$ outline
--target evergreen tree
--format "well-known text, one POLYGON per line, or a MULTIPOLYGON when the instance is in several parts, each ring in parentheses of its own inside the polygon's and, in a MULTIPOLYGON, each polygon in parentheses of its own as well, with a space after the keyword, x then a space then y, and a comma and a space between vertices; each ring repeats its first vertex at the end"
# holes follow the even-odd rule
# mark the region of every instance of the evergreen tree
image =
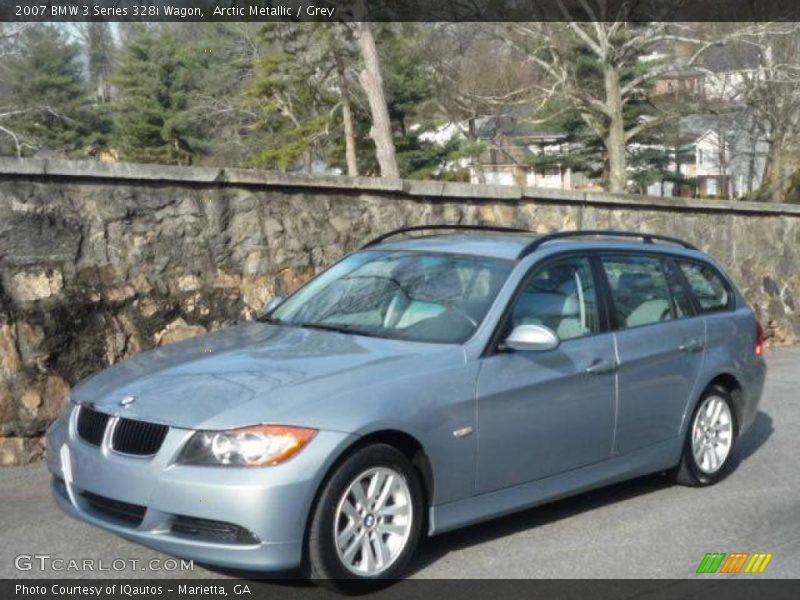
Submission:
POLYGON ((209 142, 202 162, 222 166, 244 166, 258 152, 271 142, 271 134, 259 127, 261 116, 258 110, 253 108, 253 99, 248 93, 255 74, 255 62, 269 50, 260 35, 263 23, 220 22, 216 23, 191 23, 181 24, 179 41, 188 44, 196 44, 207 60, 207 66, 188 99, 191 115, 198 120, 209 142))
POLYGON ((381 54, 381 63, 384 67, 384 80, 387 90, 387 103, 394 130, 398 166, 402 177, 417 179, 434 179, 460 177, 456 173, 444 170, 444 166, 449 162, 464 155, 465 145, 455 138, 444 145, 424 140, 420 134, 436 126, 436 118, 440 112, 434 101, 437 93, 435 75, 428 56, 428 32, 423 25, 412 23, 386 24, 377 30, 376 40, 381 54))
POLYGON ((387 90, 387 102, 390 115, 401 135, 406 135, 410 125, 431 124, 434 106, 432 100, 435 96, 435 81, 430 62, 426 57, 426 33, 418 23, 401 23, 399 24, 386 24, 377 30, 376 38, 385 72, 384 77, 387 90))
POLYGON ((120 53, 119 63, 113 77, 118 97, 115 107, 117 148, 123 158, 133 161, 186 165, 191 164, 206 151, 207 141, 200 119, 191 111, 188 99, 207 66, 207 56, 195 45, 179 43, 170 25, 163 24, 153 27, 136 26, 127 35, 120 53))
POLYGON ((395 139, 397 151, 398 164, 402 177, 421 180, 430 179, 450 179, 465 180, 467 176, 459 171, 444 170, 444 167, 455 158, 460 157, 458 141, 454 140, 442 145, 436 143, 420 140, 418 134, 410 132, 395 139))
POLYGON ((320 161, 331 167, 338 167, 352 175, 359 174, 359 161, 362 153, 367 155, 365 163, 372 164, 369 155, 375 152, 365 147, 369 117, 354 95, 358 87, 353 73, 357 55, 351 35, 343 24, 305 23, 301 24, 268 24, 262 30, 262 39, 274 50, 257 61, 254 79, 247 95, 252 99, 247 108, 260 115, 255 130, 271 132, 272 136, 263 149, 256 153, 251 161, 254 165, 285 170, 292 168, 310 169, 314 161, 320 161))
POLYGON ((52 25, 37 25, 25 29, 16 41, 16 51, 5 59, 3 75, 3 105, 11 107, 8 111, 14 118, 3 126, 9 134, 0 140, 2 154, 25 154, 79 157, 90 154, 105 143, 108 125, 99 115, 91 104, 88 84, 84 78, 79 46, 68 39, 62 28, 52 25))
POLYGON ((291 54, 284 52, 271 55, 258 61, 254 80, 248 94, 252 100, 251 108, 259 113, 259 119, 254 128, 272 133, 270 144, 253 155, 250 164, 256 166, 287 171, 301 164, 310 172, 314 160, 324 160, 324 146, 331 120, 330 113, 331 103, 322 89, 314 85, 313 73, 297 62, 291 54))

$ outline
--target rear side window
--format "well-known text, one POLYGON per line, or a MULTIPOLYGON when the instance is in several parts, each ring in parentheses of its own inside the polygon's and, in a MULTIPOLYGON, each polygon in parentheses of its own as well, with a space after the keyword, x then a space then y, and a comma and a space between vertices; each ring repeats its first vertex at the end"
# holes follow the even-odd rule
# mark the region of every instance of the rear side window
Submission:
POLYGON ((709 312, 727 309, 731 305, 732 297, 730 290, 716 270, 709 265, 693 262, 677 261, 687 281, 703 312, 709 312))
POLYGON ((672 296, 673 302, 674 314, 679 318, 693 316, 694 312, 690 295, 687 290, 680 275, 678 266, 671 261, 665 261, 664 265, 672 296))
POLYGON ((512 326, 528 324, 543 325, 550 328, 563 340, 571 339, 598 332, 599 328, 599 319, 597 301, 589 261, 585 258, 569 258, 550 264, 535 271, 524 286, 514 305, 512 312, 512 326))
POLYGON ((611 289, 617 325, 621 329, 665 321, 674 318, 671 298, 666 277, 662 268, 660 259, 646 256, 603 257, 602 261, 611 289))

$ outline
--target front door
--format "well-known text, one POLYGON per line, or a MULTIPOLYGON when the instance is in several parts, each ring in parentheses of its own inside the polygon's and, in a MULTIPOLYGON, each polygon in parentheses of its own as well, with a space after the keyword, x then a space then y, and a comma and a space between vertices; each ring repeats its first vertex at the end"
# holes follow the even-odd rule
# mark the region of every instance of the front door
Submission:
POLYGON ((603 460, 610 456, 613 436, 615 407, 615 358, 613 334, 601 331, 596 287, 589 261, 584 257, 566 257, 535 267, 523 283, 503 326, 507 334, 516 325, 537 324, 549 327, 560 337, 561 343, 556 349, 540 352, 505 351, 501 349, 482 359, 477 385, 478 407, 478 446, 477 493, 483 493, 543 478, 603 460))

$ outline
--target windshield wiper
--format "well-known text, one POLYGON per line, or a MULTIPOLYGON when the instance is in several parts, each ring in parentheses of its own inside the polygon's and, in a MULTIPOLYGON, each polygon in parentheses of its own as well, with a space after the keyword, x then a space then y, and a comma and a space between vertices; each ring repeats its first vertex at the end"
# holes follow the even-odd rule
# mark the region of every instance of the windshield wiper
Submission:
POLYGON ((269 324, 276 325, 283 325, 287 324, 283 320, 273 317, 269 315, 262 315, 256 319, 256 321, 269 324))
POLYGON ((320 323, 291 323, 291 325, 302 328, 314 329, 316 330, 331 331, 341 333, 359 335, 370 337, 382 337, 374 333, 368 332, 361 329, 344 325, 336 325, 320 323))

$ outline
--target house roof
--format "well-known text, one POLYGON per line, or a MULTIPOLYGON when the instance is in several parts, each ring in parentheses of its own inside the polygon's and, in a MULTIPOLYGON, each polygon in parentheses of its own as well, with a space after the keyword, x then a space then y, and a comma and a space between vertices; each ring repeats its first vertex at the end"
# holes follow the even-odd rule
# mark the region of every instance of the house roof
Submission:
POLYGON ((745 68, 753 68, 758 66, 759 62, 759 49, 749 44, 734 44, 724 45, 712 46, 703 52, 698 63, 701 66, 712 71, 720 73, 745 68))
MULTIPOLYGON (((720 115, 714 114, 693 114, 681 117, 679 126, 682 134, 696 138, 699 138, 706 134, 709 130, 716 131, 720 128, 720 115)), ((727 129, 746 122, 749 118, 747 112, 743 110, 737 110, 726 114, 723 123, 727 129)))

